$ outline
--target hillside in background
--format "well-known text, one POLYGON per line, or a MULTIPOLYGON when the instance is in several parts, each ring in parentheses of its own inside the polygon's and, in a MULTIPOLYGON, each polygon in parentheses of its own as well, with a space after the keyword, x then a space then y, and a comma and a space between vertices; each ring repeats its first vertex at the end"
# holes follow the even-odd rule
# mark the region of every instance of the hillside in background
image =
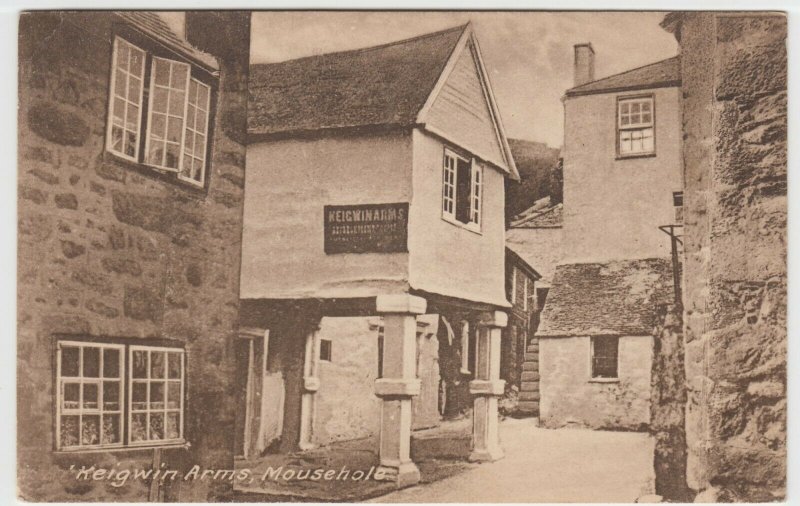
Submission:
POLYGON ((559 189, 554 187, 558 182, 553 181, 553 171, 558 161, 560 150, 557 148, 553 148, 544 143, 517 139, 508 139, 509 144, 520 175, 520 183, 511 182, 507 185, 506 204, 507 217, 513 216, 532 206, 536 200, 551 195, 554 189, 560 195, 559 189))

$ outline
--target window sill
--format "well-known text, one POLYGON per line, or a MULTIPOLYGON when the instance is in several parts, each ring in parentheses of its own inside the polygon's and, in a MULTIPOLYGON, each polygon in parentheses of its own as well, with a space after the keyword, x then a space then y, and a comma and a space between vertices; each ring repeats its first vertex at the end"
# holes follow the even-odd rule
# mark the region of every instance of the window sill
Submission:
POLYGON ((652 158, 656 157, 656 152, 652 152, 648 153, 626 154, 627 155, 618 154, 615 159, 618 160, 639 159, 642 158, 652 158))
POLYGON ((469 223, 465 224, 457 220, 451 216, 446 214, 442 214, 442 220, 452 225, 457 227, 468 231, 473 233, 477 235, 482 235, 482 233, 479 226, 473 223, 469 223))
POLYGON ((55 450, 54 453, 58 455, 84 454, 95 453, 120 452, 139 451, 160 449, 164 450, 177 449, 190 449, 192 443, 185 441, 160 445, 148 444, 121 446, 114 446, 100 447, 67 449, 55 450))
POLYGON ((612 383, 618 383, 620 382, 619 378, 591 378, 588 383, 607 383, 605 384, 612 383))
POLYGON ((158 168, 141 162, 137 162, 111 152, 104 148, 102 158, 104 162, 113 162, 127 169, 134 171, 138 174, 149 178, 169 183, 175 187, 185 190, 190 194, 201 196, 207 195, 207 184, 199 185, 183 180, 178 177, 177 172, 158 168))

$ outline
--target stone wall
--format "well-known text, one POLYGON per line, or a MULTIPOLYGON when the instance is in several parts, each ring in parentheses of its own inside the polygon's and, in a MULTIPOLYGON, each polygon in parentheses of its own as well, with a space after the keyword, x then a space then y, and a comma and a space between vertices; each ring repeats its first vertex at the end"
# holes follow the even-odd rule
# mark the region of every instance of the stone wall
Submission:
POLYGON ((660 307, 658 322, 654 330, 653 363, 651 382, 650 432, 655 440, 654 454, 655 492, 670 501, 685 502, 693 497, 686 483, 686 445, 685 422, 686 390, 685 378, 682 315, 682 307, 672 305, 660 307))
POLYGON ((705 499, 752 501, 777 501, 785 496, 786 448, 786 223, 787 212, 786 153, 786 19, 783 15, 691 13, 679 15, 676 33, 681 43, 684 104, 683 110, 685 181, 685 347, 688 394, 686 429, 688 448, 687 483, 705 499))
POLYGON ((591 377, 591 343, 589 337, 570 337, 548 338, 539 336, 539 365, 541 394, 540 409, 540 420, 543 426, 553 428, 568 426, 588 427, 598 429, 615 429, 642 430, 647 427, 650 419, 650 376, 652 360, 652 336, 622 336, 619 340, 619 382, 595 382, 591 377))
MULTIPOLYGON (((146 170, 118 162, 104 152, 105 121, 108 98, 112 23, 118 21, 111 12, 91 13, 23 13, 20 18, 19 52, 18 227, 18 491, 26 501, 141 501, 147 498, 147 484, 135 479, 116 489, 109 481, 76 481, 69 465, 149 469, 153 461, 153 450, 59 454, 54 451, 55 399, 54 385, 55 343, 56 336, 127 338, 143 343, 164 340, 186 347, 187 366, 185 435, 192 448, 164 450, 162 460, 168 468, 182 470, 195 463, 208 468, 233 468, 232 340, 238 329, 239 262, 245 146, 234 140, 244 138, 248 46, 242 46, 222 60, 208 189, 199 191, 167 181, 146 170)), ((167 487, 163 499, 215 500, 231 490, 226 482, 199 482, 167 487)))

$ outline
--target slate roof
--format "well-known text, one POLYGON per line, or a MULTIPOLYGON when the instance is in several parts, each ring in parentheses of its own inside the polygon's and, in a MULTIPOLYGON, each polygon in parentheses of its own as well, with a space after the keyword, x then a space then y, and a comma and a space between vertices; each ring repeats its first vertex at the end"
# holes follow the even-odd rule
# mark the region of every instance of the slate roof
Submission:
POLYGON ((411 126, 436 84, 467 25, 449 29, 379 46, 313 56, 277 63, 250 65, 250 100, 248 118, 248 130, 251 135, 285 133, 337 128, 376 126, 411 126))
POLYGON ((640 89, 644 89, 669 86, 680 86, 681 82, 680 67, 680 57, 677 56, 617 74, 590 82, 567 90, 566 97, 591 94, 640 89))
POLYGON ((148 11, 115 11, 116 15, 158 41, 174 49, 200 64, 211 70, 218 70, 219 66, 217 61, 213 56, 198 49, 189 44, 186 40, 178 36, 161 17, 156 12, 148 11))
POLYGON ((655 324, 657 305, 674 302, 671 259, 665 258, 639 260, 623 260, 600 263, 567 264, 557 266, 553 281, 543 310, 537 335, 547 337, 610 335, 650 335, 655 324))
POLYGON ((550 196, 537 200, 531 207, 512 217, 510 224, 511 228, 560 228, 563 224, 563 203, 559 203, 554 205, 550 204, 550 196))

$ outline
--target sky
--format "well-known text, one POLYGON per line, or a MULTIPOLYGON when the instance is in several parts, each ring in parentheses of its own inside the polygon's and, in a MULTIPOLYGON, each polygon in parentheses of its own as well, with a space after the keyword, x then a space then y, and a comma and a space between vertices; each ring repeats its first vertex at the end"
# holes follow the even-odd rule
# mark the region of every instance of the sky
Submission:
POLYGON ((272 11, 254 13, 252 20, 251 63, 279 62, 305 56, 377 45, 472 22, 508 137, 544 142, 553 147, 561 147, 563 134, 563 108, 560 100, 565 90, 573 86, 573 44, 591 42, 595 51, 596 79, 678 55, 678 46, 673 36, 658 26, 665 13, 653 12, 416 12, 272 11))

